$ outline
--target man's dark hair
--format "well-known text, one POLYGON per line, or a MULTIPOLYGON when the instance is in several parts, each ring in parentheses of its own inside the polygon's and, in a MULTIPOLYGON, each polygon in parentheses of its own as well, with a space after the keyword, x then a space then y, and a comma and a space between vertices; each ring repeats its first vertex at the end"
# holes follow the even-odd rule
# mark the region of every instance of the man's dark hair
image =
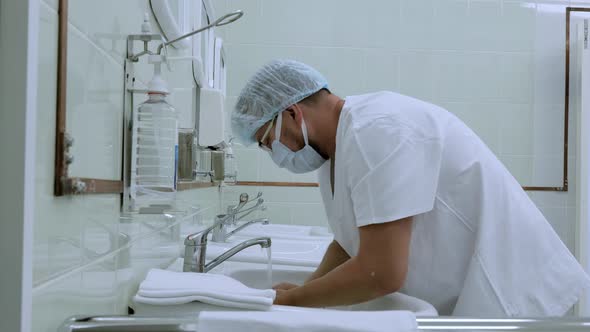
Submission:
POLYGON ((330 90, 326 88, 322 88, 317 92, 311 95, 300 101, 300 103, 303 103, 309 105, 313 105, 317 104, 320 99, 325 95, 327 95, 331 94, 330 90))

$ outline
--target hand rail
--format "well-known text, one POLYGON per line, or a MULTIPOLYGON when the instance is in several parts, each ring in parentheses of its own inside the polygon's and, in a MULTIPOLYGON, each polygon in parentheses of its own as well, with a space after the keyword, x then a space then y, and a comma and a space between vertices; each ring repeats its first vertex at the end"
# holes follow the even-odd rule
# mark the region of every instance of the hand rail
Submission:
MULTIPOLYGON (((508 318, 494 319, 444 317, 422 318, 417 318, 418 330, 437 330, 441 331, 448 330, 461 330, 512 331, 565 331, 569 332, 586 331, 590 330, 590 317, 580 318, 518 318, 514 319, 508 318)), ((91 317, 85 316, 75 316, 66 320, 58 330, 60 332, 130 332, 134 331, 167 332, 197 332, 198 318, 164 317, 104 316, 91 317)))

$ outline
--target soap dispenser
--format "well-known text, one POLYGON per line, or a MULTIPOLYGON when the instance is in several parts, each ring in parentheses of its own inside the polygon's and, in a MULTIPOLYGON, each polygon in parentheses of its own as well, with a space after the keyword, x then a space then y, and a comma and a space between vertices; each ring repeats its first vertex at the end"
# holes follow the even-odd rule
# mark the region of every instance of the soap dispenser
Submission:
POLYGON ((177 180, 178 146, 178 124, 177 113, 173 106, 166 101, 166 97, 169 93, 166 82, 161 78, 161 64, 164 60, 164 56, 156 55, 150 55, 149 62, 154 65, 154 75, 148 85, 147 100, 138 106, 136 121, 136 157, 136 181, 131 185, 135 185, 137 198, 141 200, 142 205, 167 204, 174 205, 177 180))

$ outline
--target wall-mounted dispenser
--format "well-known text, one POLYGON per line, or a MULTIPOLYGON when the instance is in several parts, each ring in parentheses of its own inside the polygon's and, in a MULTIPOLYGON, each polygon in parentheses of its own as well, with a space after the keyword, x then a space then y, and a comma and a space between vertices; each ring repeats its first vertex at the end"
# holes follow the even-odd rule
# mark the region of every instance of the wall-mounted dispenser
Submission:
POLYGON ((220 90, 210 89, 200 89, 200 102, 197 132, 198 130, 198 142, 201 147, 217 146, 221 144, 225 141, 225 119, 224 102, 225 98, 220 90))
POLYGON ((225 178, 225 153, 223 150, 211 151, 211 157, 212 181, 216 183, 221 183, 225 178))
POLYGON ((195 178, 195 170, 197 162, 196 159, 196 145, 195 134, 194 129, 180 129, 178 136, 179 143, 178 164, 178 179, 181 181, 193 181, 195 178))
POLYGON ((225 53, 223 45, 223 38, 215 38, 215 50, 213 80, 213 87, 221 91, 226 96, 226 79, 227 73, 226 68, 225 53))
POLYGON ((208 175, 213 183, 225 181, 235 182, 234 171, 236 167, 231 144, 227 139, 226 134, 225 121, 226 117, 224 108, 225 102, 226 79, 225 56, 223 49, 223 42, 221 38, 214 38, 215 42, 215 46, 211 55, 214 59, 213 70, 210 77, 209 85, 215 88, 204 88, 200 89, 197 127, 198 145, 199 162, 197 174, 202 177, 208 175), (230 171, 229 177, 228 170, 230 171))
POLYGON ((210 180, 210 177, 212 173, 211 158, 211 150, 205 149, 198 149, 197 152, 196 172, 196 176, 200 179, 204 181, 210 180))
POLYGON ((226 156, 225 151, 220 149, 216 150, 207 148, 201 148, 197 150, 197 161, 195 175, 202 181, 210 181, 216 183, 220 183, 224 181, 226 172, 225 169, 225 160, 226 156))

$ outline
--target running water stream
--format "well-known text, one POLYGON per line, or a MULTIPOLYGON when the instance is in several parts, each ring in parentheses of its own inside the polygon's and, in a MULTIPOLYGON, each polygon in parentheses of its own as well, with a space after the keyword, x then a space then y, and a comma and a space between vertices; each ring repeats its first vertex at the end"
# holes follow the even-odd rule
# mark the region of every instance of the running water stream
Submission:
POLYGON ((267 247, 269 248, 262 248, 263 251, 266 251, 267 257, 267 282, 268 288, 272 288, 273 284, 272 275, 272 252, 271 247, 267 247))

